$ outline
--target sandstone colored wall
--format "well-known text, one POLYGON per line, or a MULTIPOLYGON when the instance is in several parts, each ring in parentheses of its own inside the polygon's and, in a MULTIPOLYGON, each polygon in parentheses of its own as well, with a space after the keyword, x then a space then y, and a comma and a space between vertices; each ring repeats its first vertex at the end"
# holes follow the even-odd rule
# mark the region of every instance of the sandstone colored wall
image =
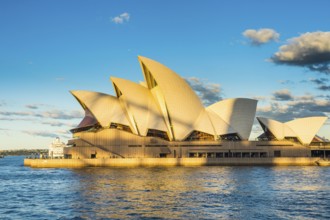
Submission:
POLYGON ((93 167, 125 167, 148 166, 205 166, 224 165, 222 166, 243 165, 251 166, 258 165, 282 165, 286 166, 291 165, 296 166, 317 165, 316 163, 320 158, 297 157, 295 158, 280 158, 138 158, 94 159, 24 159, 24 166, 29 166, 35 168, 70 168, 93 167))

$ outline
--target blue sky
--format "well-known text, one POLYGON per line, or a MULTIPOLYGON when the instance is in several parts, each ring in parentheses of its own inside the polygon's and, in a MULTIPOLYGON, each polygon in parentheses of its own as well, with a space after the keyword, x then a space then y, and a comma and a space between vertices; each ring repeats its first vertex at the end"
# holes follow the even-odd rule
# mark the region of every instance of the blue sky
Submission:
MULTIPOLYGON (((212 1, 192 0, 170 1, 132 0, 80 1, 76 0, 64 1, 32 1, 0 0, 0 7, 0 140, 0 149, 31 148, 46 148, 55 136, 60 136, 64 142, 70 138, 69 130, 79 123, 82 118, 82 109, 68 91, 76 89, 98 91, 114 94, 109 78, 113 76, 129 79, 136 82, 144 80, 137 59, 137 55, 142 55, 158 61, 166 65, 188 80, 205 99, 205 103, 212 102, 216 98, 222 99, 239 97, 258 98, 258 115, 284 121, 299 117, 318 115, 330 115, 330 61, 329 12, 330 2, 325 0, 311 1, 255 1, 212 1), (303 60, 299 60, 302 54, 308 54, 303 60)), ((320 131, 320 135, 330 138, 329 120, 320 131)), ((260 128, 255 126, 252 138, 260 132, 260 128)))

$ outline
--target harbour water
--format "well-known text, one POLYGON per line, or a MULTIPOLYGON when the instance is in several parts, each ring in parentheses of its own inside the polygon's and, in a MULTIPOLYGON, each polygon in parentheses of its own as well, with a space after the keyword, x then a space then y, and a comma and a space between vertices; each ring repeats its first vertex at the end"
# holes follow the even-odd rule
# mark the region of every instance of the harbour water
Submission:
POLYGON ((23 157, 8 156, 0 160, 0 219, 147 219, 290 219, 330 219, 330 167, 304 166, 241 166, 183 167, 152 167, 130 168, 94 168, 72 169, 35 169, 23 166, 23 157))

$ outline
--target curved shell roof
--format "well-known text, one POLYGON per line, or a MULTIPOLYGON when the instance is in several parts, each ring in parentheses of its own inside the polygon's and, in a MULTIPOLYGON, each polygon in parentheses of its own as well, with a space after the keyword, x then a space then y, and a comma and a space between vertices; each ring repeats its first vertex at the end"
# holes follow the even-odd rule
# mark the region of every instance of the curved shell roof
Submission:
POLYGON ((277 140, 283 140, 286 136, 295 137, 296 137, 296 135, 292 130, 292 129, 287 126, 283 123, 275 120, 261 117, 256 117, 260 124, 261 123, 275 136, 277 140))
POLYGON ((126 117, 122 108, 120 105, 119 101, 116 97, 102 93, 89 91, 77 90, 75 91, 71 91, 72 95, 78 100, 84 109, 87 108, 93 115, 102 126, 105 127, 109 126, 112 122, 126 125, 130 127, 130 124, 126 117))
POLYGON ((220 135, 229 134, 237 133, 237 131, 233 129, 230 125, 225 122, 221 117, 211 110, 210 109, 206 109, 207 112, 209 117, 212 122, 215 132, 216 135, 220 135))
POLYGON ((291 121, 283 123, 275 120, 261 117, 257 117, 258 121, 260 122, 279 140, 281 140, 287 137, 296 137, 304 144, 309 145, 321 127, 327 119, 327 117, 321 117, 310 117, 295 119, 291 121))
POLYGON ((158 108, 152 95, 149 89, 141 85, 128 80, 123 79, 119 78, 111 77, 111 79, 117 91, 117 95, 122 94, 118 98, 123 101, 127 110, 131 124, 136 124, 137 129, 139 135, 146 136, 148 129, 154 129, 163 131, 167 132, 167 129, 164 120, 163 116, 158 108))
POLYGON ((288 127, 290 127, 297 135, 302 142, 302 143, 306 144, 310 144, 312 140, 326 120, 327 120, 327 117, 307 117, 305 118, 301 118, 290 121, 285 123, 288 127))
MULTIPOLYGON (((194 131, 198 131, 210 134, 215 136, 236 133, 244 140, 248 139, 252 128, 256 111, 257 100, 242 98, 229 99, 223 100, 205 108, 199 98, 184 79, 166 66, 148 58, 139 56, 138 58, 146 81, 139 84, 123 79, 111 77, 117 96, 117 97, 97 92, 85 91, 70 91, 86 111, 91 113, 93 117, 104 127, 108 127, 112 123, 116 123, 126 125, 130 127, 133 133, 143 136, 147 135, 148 129, 153 129, 167 132, 169 139, 178 141, 184 140, 194 131)), ((309 117, 282 123, 275 120, 264 118, 258 118, 259 122, 263 124, 263 128, 269 130, 279 141, 287 137, 297 137, 303 144, 309 144, 312 140, 316 133, 328 117, 309 117)))
MULTIPOLYGON (((157 90, 153 93, 163 114, 167 117, 165 120, 169 129, 171 129, 173 139, 182 140, 194 130, 194 125, 195 121, 200 115, 203 110, 204 112, 204 107, 198 97, 185 80, 169 68, 155 61, 145 57, 139 56, 138 58, 140 62, 143 73, 149 89, 152 90, 157 90)), ((204 122, 210 124, 210 122, 204 122)), ((206 118, 205 120, 210 120, 206 118)))
POLYGON ((257 104, 257 100, 244 98, 235 98, 233 99, 228 99, 220 101, 207 107, 208 110, 214 112, 236 131, 243 140, 248 140, 253 124, 256 111, 257 104))

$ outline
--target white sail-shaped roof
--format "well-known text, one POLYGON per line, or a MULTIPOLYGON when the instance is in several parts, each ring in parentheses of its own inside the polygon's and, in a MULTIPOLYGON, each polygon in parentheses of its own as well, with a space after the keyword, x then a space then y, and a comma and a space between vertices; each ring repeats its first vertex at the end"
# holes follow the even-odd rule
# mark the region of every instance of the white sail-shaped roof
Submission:
POLYGON ((71 91, 72 95, 78 100, 84 109, 88 108, 89 110, 103 127, 106 127, 110 125, 110 123, 117 123, 125 125, 130 126, 130 124, 125 115, 122 108, 119 103, 119 101, 116 97, 102 93, 89 91, 78 90, 74 91, 71 91))
POLYGON ((289 128, 286 128, 285 130, 286 125, 285 127, 284 123, 271 119, 259 117, 257 117, 257 120, 264 126, 261 126, 265 129, 266 129, 274 135, 277 140, 283 140, 285 137, 285 133, 287 132, 291 134, 290 137, 294 137, 297 135, 293 133, 294 132, 289 128), (292 132, 293 134, 292 136, 292 132))
POLYGON ((286 125, 287 126, 291 128, 297 135, 301 142, 305 144, 310 144, 313 139, 319 130, 325 122, 327 119, 327 117, 307 117, 305 118, 301 118, 290 121, 285 123, 286 125))
MULTIPOLYGON (((140 62, 149 90, 156 90, 156 92, 152 92, 164 116, 166 116, 165 121, 173 133, 171 139, 182 140, 194 130, 195 121, 200 115, 204 108, 200 100, 184 79, 182 78, 169 68, 153 60, 139 56, 138 58, 140 62)), ((209 127, 212 123, 204 122, 209 124, 209 127)))
POLYGON ((216 134, 215 128, 213 126, 211 122, 211 118, 209 117, 208 112, 204 109, 203 109, 198 117, 198 119, 197 117, 193 126, 193 130, 198 131, 200 131, 215 136, 216 134))
MULTIPOLYGON (((160 137, 166 136, 165 131, 167 134, 166 140, 175 140, 180 141, 188 139, 194 136, 200 132, 216 136, 236 133, 244 140, 248 139, 252 128, 256 110, 257 100, 241 98, 223 100, 205 108, 198 97, 185 80, 167 67, 157 62, 147 58, 139 56, 139 60, 146 82, 138 84, 125 79, 115 78, 111 78, 116 91, 117 97, 98 92, 84 91, 70 91, 85 110, 86 116, 78 128, 99 125, 106 127, 118 128, 121 129, 126 127, 110 124, 115 123, 128 126, 133 133, 143 136, 157 135, 160 137)), ((310 144, 313 139, 320 128, 327 119, 327 117, 311 117, 298 119, 283 123, 270 119, 258 117, 258 120, 267 134, 280 140, 291 137, 296 137, 302 144, 310 144)))
POLYGON ((162 115, 156 104, 154 99, 149 89, 141 85, 128 80, 123 79, 119 78, 111 77, 111 79, 116 89, 117 94, 118 98, 124 102, 128 114, 132 124, 136 124, 139 135, 146 136, 148 129, 154 129, 163 131, 168 132, 162 115))
POLYGON ((209 117, 212 122, 215 132, 216 135, 221 135, 237 133, 237 131, 236 131, 228 124, 218 115, 216 113, 209 109, 206 109, 207 113, 208 113, 209 117))
POLYGON ((283 123, 272 119, 257 117, 259 122, 264 125, 263 128, 266 131, 265 129, 269 130, 278 140, 282 140, 286 137, 297 137, 301 143, 309 145, 321 127, 327 119, 327 117, 310 117, 295 119, 291 121, 283 123))
POLYGON ((236 131, 240 137, 244 140, 248 139, 251 131, 254 120, 255 114, 256 112, 257 100, 250 99, 244 98, 237 98, 233 99, 228 99, 220 101, 207 107, 207 109, 212 111, 215 113, 236 131))

